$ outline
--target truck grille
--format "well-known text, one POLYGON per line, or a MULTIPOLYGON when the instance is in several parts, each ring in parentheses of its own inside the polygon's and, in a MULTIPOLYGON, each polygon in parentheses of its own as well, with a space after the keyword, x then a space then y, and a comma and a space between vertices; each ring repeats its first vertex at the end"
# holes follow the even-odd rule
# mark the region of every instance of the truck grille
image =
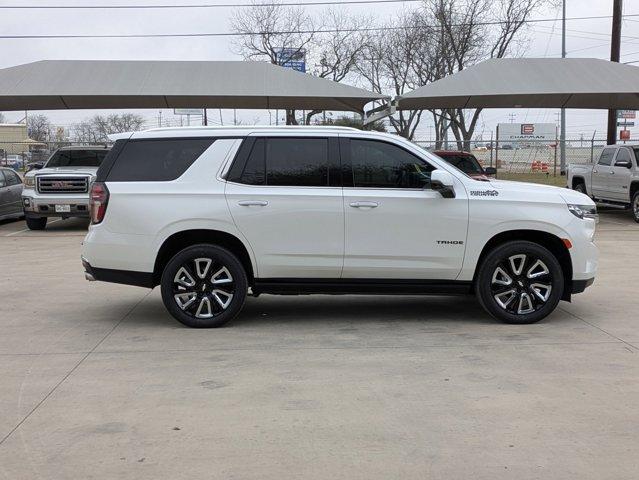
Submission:
POLYGON ((88 193, 88 177, 54 177, 44 176, 37 178, 38 193, 64 194, 65 193, 88 193))

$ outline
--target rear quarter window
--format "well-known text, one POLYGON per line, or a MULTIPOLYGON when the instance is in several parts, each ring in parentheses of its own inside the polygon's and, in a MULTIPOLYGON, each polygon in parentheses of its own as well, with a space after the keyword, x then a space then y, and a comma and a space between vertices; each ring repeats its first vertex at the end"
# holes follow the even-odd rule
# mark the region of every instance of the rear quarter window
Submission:
POLYGON ((129 140, 121 147, 120 152, 109 171, 106 180, 114 182, 121 181, 169 181, 177 179, 190 167, 215 140, 215 138, 180 138, 176 139, 129 140))

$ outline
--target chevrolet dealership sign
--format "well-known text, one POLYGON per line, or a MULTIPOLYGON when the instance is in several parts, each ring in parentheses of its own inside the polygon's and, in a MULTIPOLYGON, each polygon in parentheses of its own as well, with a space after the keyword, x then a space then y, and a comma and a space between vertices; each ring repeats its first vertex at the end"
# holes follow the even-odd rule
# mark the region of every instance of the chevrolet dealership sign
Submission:
POLYGON ((501 123, 497 125, 499 142, 513 142, 542 141, 554 142, 557 137, 556 125, 553 123, 526 123, 522 124, 516 123, 501 123))

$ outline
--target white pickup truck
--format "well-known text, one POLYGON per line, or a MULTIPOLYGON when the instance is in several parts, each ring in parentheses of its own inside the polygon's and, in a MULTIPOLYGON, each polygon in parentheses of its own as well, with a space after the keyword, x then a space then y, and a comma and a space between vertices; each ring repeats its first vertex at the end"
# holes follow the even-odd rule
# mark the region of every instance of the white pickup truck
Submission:
POLYGON ((589 195, 595 202, 631 208, 635 221, 639 222, 639 145, 609 145, 604 148, 598 159, 592 164, 569 164, 567 172, 567 187, 589 195))

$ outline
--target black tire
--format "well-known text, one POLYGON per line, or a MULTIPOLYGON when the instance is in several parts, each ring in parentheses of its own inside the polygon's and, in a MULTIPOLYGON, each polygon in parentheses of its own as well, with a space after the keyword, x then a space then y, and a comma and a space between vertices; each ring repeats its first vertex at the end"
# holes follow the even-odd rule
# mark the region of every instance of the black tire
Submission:
POLYGON ((634 220, 638 223, 639 223, 639 190, 637 190, 634 194, 632 198, 631 205, 631 211, 633 215, 634 220))
POLYGON ((584 194, 588 196, 586 187, 584 183, 579 183, 574 186, 574 190, 584 194))
POLYGON ((185 248, 179 252, 168 262, 163 271, 161 281, 161 292, 164 305, 173 317, 185 325, 194 328, 212 328, 222 326, 237 316, 243 307, 246 298, 248 283, 244 268, 236 256, 222 247, 206 244, 199 244, 185 248))
POLYGON ((475 287, 477 298, 484 309, 495 318, 503 322, 513 324, 527 324, 536 322, 544 318, 554 310, 561 299, 565 282, 560 264, 554 255, 541 245, 527 241, 511 241, 498 246, 485 257, 476 276, 475 287))
POLYGON ((26 216, 26 223, 27 227, 31 230, 45 230, 47 222, 47 217, 34 217, 26 216))

